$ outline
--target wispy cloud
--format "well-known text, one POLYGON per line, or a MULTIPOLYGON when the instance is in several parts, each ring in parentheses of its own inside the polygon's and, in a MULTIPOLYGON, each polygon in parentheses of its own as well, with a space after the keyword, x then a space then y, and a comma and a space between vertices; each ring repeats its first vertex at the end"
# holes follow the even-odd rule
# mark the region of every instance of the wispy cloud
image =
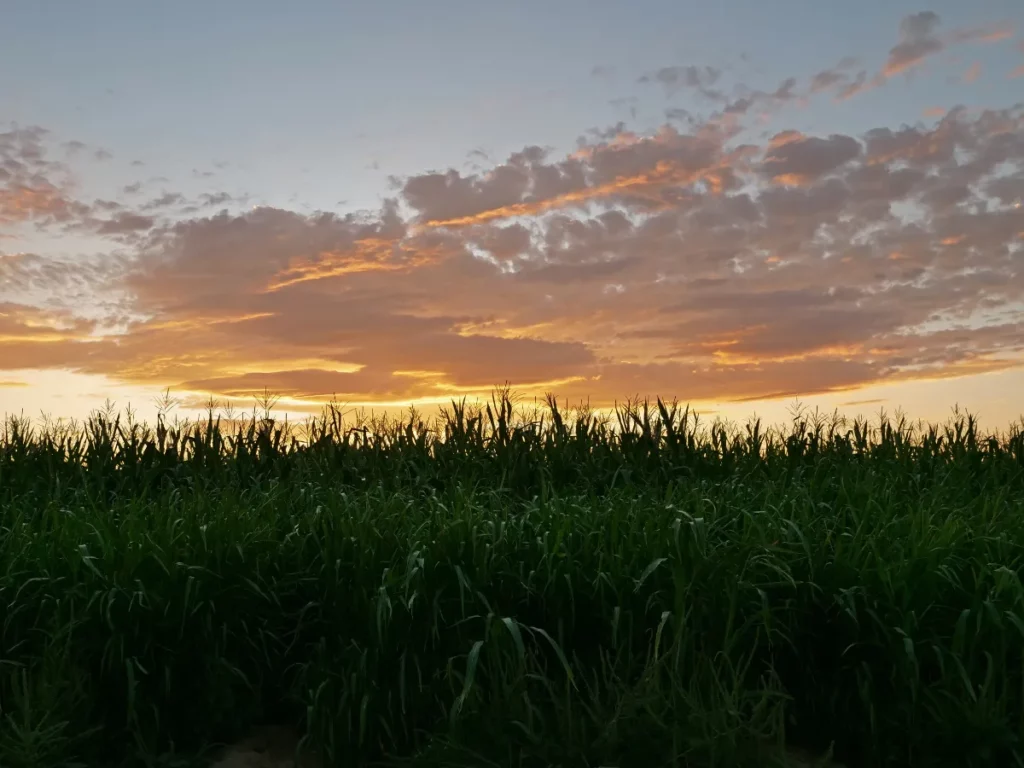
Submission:
POLYGON ((654 72, 643 75, 638 79, 638 83, 657 83, 662 86, 669 95, 683 89, 692 89, 713 100, 719 101, 724 98, 723 93, 712 88, 721 78, 722 73, 720 69, 708 66, 687 65, 683 66, 664 67, 654 72))
POLYGON ((905 17, 900 24, 900 41, 891 49, 887 60, 882 69, 882 74, 887 78, 909 70, 921 64, 927 57, 943 50, 946 46, 946 41, 940 40, 936 33, 941 21, 938 15, 930 10, 905 17))
MULTIPOLYGON (((903 17, 899 26, 899 40, 890 50, 886 60, 880 69, 872 76, 864 69, 852 78, 837 78, 836 98, 845 100, 882 85, 895 76, 908 73, 920 67, 929 59, 953 46, 968 43, 996 43, 1013 37, 1012 31, 1007 26, 993 26, 955 29, 946 34, 940 34, 941 19, 934 11, 924 11, 903 17)), ((964 78, 965 82, 973 82, 980 74, 980 64, 970 69, 964 78)))
POLYGON ((844 402, 839 405, 847 407, 882 404, 888 401, 884 399, 878 398, 873 399, 853 400, 844 402))
POLYGON ((962 82, 965 84, 971 84, 977 81, 981 75, 982 71, 981 63, 975 61, 962 76, 962 82))

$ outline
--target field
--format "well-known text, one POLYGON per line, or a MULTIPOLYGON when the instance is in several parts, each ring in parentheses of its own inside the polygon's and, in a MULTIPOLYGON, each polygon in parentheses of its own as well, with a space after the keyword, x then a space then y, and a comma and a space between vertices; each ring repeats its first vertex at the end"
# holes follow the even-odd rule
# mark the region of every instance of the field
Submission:
POLYGON ((437 766, 731 766, 777 764, 786 745, 833 756, 847 766, 1024 766, 1024 433, 981 435, 972 417, 957 413, 945 425, 915 426, 897 418, 852 422, 797 413, 786 428, 701 423, 687 410, 660 402, 627 402, 607 421, 584 409, 520 409, 501 391, 482 412, 456 403, 439 419, 349 423, 336 407, 297 429, 276 421, 269 411, 244 420, 135 424, 128 415, 98 414, 85 424, 7 420, 0 449, 0 767, 208 765, 208 746, 237 739, 256 723, 281 723, 300 728, 329 764, 437 766))

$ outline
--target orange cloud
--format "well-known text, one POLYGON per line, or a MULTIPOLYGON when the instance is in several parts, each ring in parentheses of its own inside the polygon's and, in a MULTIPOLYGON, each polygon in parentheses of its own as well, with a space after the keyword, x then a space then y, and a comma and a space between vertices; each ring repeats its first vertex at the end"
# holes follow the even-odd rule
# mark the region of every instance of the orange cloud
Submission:
POLYGON ((900 23, 900 42, 892 48, 881 73, 886 79, 917 66, 927 57, 942 50, 946 45, 934 34, 940 23, 939 16, 931 10, 905 16, 900 23))
MULTIPOLYGON (((1019 179, 1005 170, 1024 163, 1024 146, 1013 139, 1024 126, 1022 109, 951 110, 929 126, 876 127, 857 135, 814 135, 787 128, 759 138, 758 103, 647 135, 617 126, 562 157, 529 145, 477 174, 450 170, 411 175, 373 212, 309 215, 270 206, 151 222, 146 237, 127 238, 144 210, 104 208, 118 257, 65 259, 22 253, 0 257, 0 369, 65 369, 138 385, 169 386, 197 402, 208 395, 236 399, 269 388, 300 409, 331 399, 380 406, 443 403, 452 395, 483 396, 505 381, 536 395, 548 389, 601 406, 629 394, 651 393, 697 400, 735 400, 854 390, 870 384, 988 371, 1019 364, 1024 350, 1024 326, 1005 320, 1024 298, 1024 282, 1013 254, 1023 231, 1019 179), (35 306, 3 301, 8 296, 32 296, 35 306)), ((903 31, 907 46, 890 56, 904 72, 932 53, 932 38, 947 46, 926 17, 903 31)), ((774 97, 792 103, 794 86, 783 86, 774 97)))
POLYGON ((368 238, 358 241, 352 248, 342 251, 323 251, 313 260, 301 260, 276 275, 266 290, 273 291, 302 283, 361 272, 394 270, 422 264, 422 261, 403 264, 387 261, 399 244, 395 241, 378 238, 368 238))
POLYGON ((974 62, 964 74, 961 81, 966 84, 971 84, 977 81, 980 76, 982 71, 981 64, 978 62, 974 62))
POLYGON ((720 192, 723 178, 713 169, 690 170, 678 167, 669 161, 659 161, 649 172, 628 177, 622 177, 607 183, 574 191, 545 200, 512 204, 470 215, 448 219, 427 221, 424 226, 431 228, 460 228, 510 218, 535 216, 567 207, 577 203, 602 199, 625 193, 640 194, 653 202, 659 202, 655 192, 663 188, 688 186, 698 182, 707 182, 712 193, 720 192))
POLYGON ((84 337, 71 334, 67 334, 54 331, 38 331, 26 330, 25 332, 14 334, 0 334, 0 343, 7 342, 14 342, 23 343, 27 342, 35 344, 52 344, 70 341, 86 342, 88 339, 84 337))
MULTIPOLYGON (((970 43, 992 44, 1012 37, 1014 33, 1010 29, 993 27, 956 29, 945 35, 939 35, 940 17, 932 11, 925 11, 906 16, 901 20, 899 28, 899 41, 891 48, 886 61, 877 73, 869 78, 867 71, 862 71, 852 80, 833 73, 820 73, 830 85, 838 85, 836 100, 845 101, 869 90, 882 86, 891 78, 918 68, 928 59, 957 44, 970 43)), ((980 64, 975 64, 964 74, 964 83, 974 82, 981 73, 980 64)))
POLYGON ((23 221, 37 216, 58 213, 66 208, 66 201, 62 194, 54 187, 46 183, 37 187, 17 186, 6 189, 0 188, 0 223, 11 223, 23 221))
POLYGON ((791 130, 787 130, 778 133, 771 137, 768 144, 769 148, 776 148, 795 141, 803 141, 809 137, 799 131, 791 130))
POLYGON ((608 142, 602 145, 588 145, 581 147, 569 155, 569 159, 580 160, 590 160, 599 152, 630 147, 646 142, 657 140, 657 138, 645 137, 629 131, 617 131, 608 142))
POLYGON ((761 170, 776 182, 789 186, 802 186, 807 185, 839 169, 861 154, 861 144, 849 136, 834 135, 827 138, 809 137, 788 137, 786 141, 770 143, 761 170))
POLYGON ((787 186, 803 186, 808 184, 812 181, 811 177, 798 174, 790 173, 788 174, 780 174, 773 177, 773 181, 779 184, 787 186))
MULTIPOLYGON (((976 40, 983 43, 993 43, 1013 38, 1014 36, 1014 30, 1007 28, 995 29, 987 32, 981 30, 976 40)), ((1024 49, 1024 44, 1018 42, 1018 48, 1024 49)))
POLYGON ((785 363, 799 361, 805 361, 817 358, 831 358, 848 359, 854 357, 863 350, 863 345, 852 345, 844 346, 838 345, 836 346, 826 346, 798 353, 778 355, 751 355, 737 354, 724 350, 716 350, 711 354, 719 364, 730 366, 739 366, 762 365, 768 363, 785 363))
POLYGON ((153 322, 145 323, 145 330, 150 331, 177 329, 182 330, 200 330, 209 326, 234 323, 242 323, 255 320, 273 317, 273 313, 263 312, 246 314, 235 317, 219 317, 215 316, 153 322))
POLYGON ((525 203, 518 203, 484 211, 470 215, 448 219, 427 221, 424 226, 431 228, 454 228, 470 226, 507 218, 533 216, 562 208, 572 204, 607 197, 615 193, 651 185, 653 179, 646 174, 627 178, 623 178, 600 186, 583 189, 541 201, 525 203))

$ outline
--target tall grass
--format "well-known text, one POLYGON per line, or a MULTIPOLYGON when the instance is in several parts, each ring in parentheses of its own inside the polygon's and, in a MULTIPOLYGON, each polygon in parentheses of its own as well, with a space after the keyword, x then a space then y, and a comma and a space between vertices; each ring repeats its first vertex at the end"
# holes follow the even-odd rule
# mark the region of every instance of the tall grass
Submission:
POLYGON ((98 413, 84 423, 7 419, 0 442, 0 758, 1 766, 187 765, 207 743, 234 738, 257 721, 295 722, 335 764, 522 766, 769 765, 785 743, 833 753, 849 765, 1024 765, 1024 432, 983 436, 969 414, 932 427, 881 417, 877 424, 797 414, 786 429, 701 423, 674 403, 629 401, 607 419, 585 408, 516 408, 508 390, 481 409, 456 402, 437 419, 347 421, 336 406, 301 426, 277 422, 268 407, 244 419, 173 421, 163 414, 149 427, 128 414, 98 413))

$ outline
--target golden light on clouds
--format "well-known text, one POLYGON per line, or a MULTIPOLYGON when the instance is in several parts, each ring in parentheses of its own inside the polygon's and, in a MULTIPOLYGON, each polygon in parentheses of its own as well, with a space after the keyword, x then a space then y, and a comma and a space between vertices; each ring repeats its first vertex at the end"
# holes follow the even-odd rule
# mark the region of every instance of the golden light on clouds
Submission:
MULTIPOLYGON (((454 228, 467 227, 499 220, 520 217, 529 217, 557 210, 574 204, 608 197, 615 193, 651 186, 654 182, 654 173, 622 178, 602 185, 568 193, 557 197, 533 202, 524 202, 500 207, 465 216, 439 220, 429 220, 422 225, 426 228, 454 228)), ((664 175, 664 169, 660 169, 664 175)))
MULTIPOLYGON (((460 396, 485 398, 505 381, 528 397, 553 394, 602 407, 632 395, 676 396, 726 413, 731 405, 804 395, 824 404, 885 401, 935 380, 930 392, 967 392, 950 381, 974 376, 977 382, 1011 381, 1024 356, 1024 217, 1024 108, 942 108, 914 102, 908 122, 865 112, 858 130, 813 130, 840 101, 883 87, 913 87, 952 46, 1008 39, 999 29, 944 30, 934 13, 906 16, 884 58, 794 76, 767 90, 725 83, 730 74, 710 68, 667 67, 636 80, 663 86, 670 101, 656 104, 665 124, 631 130, 623 124, 589 130, 576 144, 557 152, 529 144, 474 172, 447 169, 396 177, 378 209, 347 214, 307 213, 214 194, 164 190, 159 198, 77 196, 71 163, 44 131, 17 129, 0 137, 0 232, 15 253, 0 253, 0 381, 4 402, 21 407, 49 391, 56 406, 75 409, 102 390, 142 396, 167 386, 194 404, 212 396, 235 403, 265 389, 282 394, 281 405, 307 413, 333 398, 368 407, 435 406, 460 396)), ((997 70, 962 61, 949 67, 950 83, 997 70)), ((986 396, 1009 414, 1013 403, 986 396)))
POLYGON ((482 323, 467 323, 460 325, 457 332, 461 336, 489 335, 498 338, 510 339, 521 338, 550 338, 558 332, 558 328, 556 322, 541 322, 520 326, 510 326, 493 321, 482 323))
POLYGON ((230 317, 211 316, 207 317, 160 321, 148 321, 143 324, 144 330, 149 331, 178 330, 200 330, 210 326, 240 323, 261 319, 272 318, 275 313, 267 312, 259 312, 230 317))
POLYGON ((26 326, 24 330, 16 334, 0 333, 0 343, 58 344, 67 342, 92 343, 99 342, 98 338, 83 334, 64 332, 57 330, 40 329, 26 326))
POLYGON ((632 193, 644 197, 659 206, 663 204, 657 192, 668 187, 688 187, 704 181, 712 194, 720 194, 722 187, 722 176, 719 168, 685 169, 668 160, 658 160, 649 172, 635 175, 618 177, 612 181, 577 190, 546 199, 503 206, 460 217, 426 221, 422 226, 429 229, 467 227, 505 219, 537 216, 581 203, 609 198, 619 194, 632 193))
POLYGON ((36 188, 20 186, 9 189, 0 188, 0 223, 18 222, 28 219, 37 214, 59 210, 63 204, 63 199, 57 188, 49 185, 44 185, 36 188))
POLYGON ((803 186, 811 183, 813 177, 792 173, 779 174, 773 177, 773 181, 784 186, 803 186))
MULTIPOLYGON (((798 353, 778 355, 768 355, 764 354, 750 355, 733 353, 726 349, 717 349, 711 353, 716 363, 727 366, 755 366, 773 363, 782 363, 811 360, 819 358, 829 358, 848 359, 863 353, 863 344, 843 346, 827 346, 798 353)), ((733 341, 729 346, 736 345, 733 341)))
POLYGON ((275 276, 274 281, 267 287, 267 291, 274 291, 301 283, 361 272, 379 270, 387 271, 405 268, 407 265, 386 262, 386 259, 399 244, 397 241, 378 238, 369 238, 359 241, 348 251, 324 251, 318 254, 315 260, 297 263, 275 276))
POLYGON ((803 141, 810 137, 799 131, 793 130, 785 130, 774 135, 770 140, 768 144, 769 148, 773 149, 795 142, 803 141))

